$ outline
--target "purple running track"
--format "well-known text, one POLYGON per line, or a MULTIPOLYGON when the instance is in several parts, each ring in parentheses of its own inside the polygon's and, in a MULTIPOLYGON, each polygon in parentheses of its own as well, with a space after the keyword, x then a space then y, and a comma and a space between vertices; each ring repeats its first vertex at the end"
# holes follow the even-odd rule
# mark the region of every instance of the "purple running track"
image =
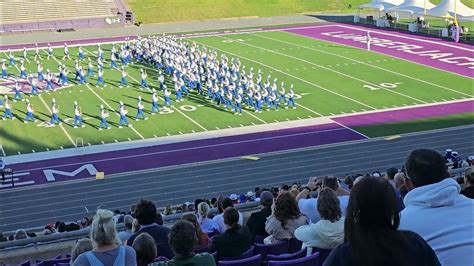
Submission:
POLYGON ((470 45, 444 41, 435 38, 421 37, 416 35, 377 29, 375 30, 357 26, 336 24, 328 27, 318 27, 299 29, 288 29, 284 31, 313 38, 363 49, 367 49, 367 45, 364 38, 369 30, 372 40, 371 50, 380 53, 400 58, 421 64, 448 71, 471 78, 474 76, 474 51, 470 45), (357 40, 352 38, 361 37, 357 40))
POLYGON ((390 111, 367 114, 354 115, 332 119, 335 121, 349 127, 373 125, 388 123, 392 123, 434 117, 451 115, 474 112, 474 101, 470 100, 467 101, 429 106, 419 107, 390 111))
MULTIPOLYGON (((193 163, 271 152, 350 141, 366 139, 361 135, 334 123, 278 130, 211 139, 170 144, 87 155, 9 165, 8 167, 14 169, 16 173, 23 173, 28 172, 29 174, 19 178, 19 182, 34 181, 35 185, 47 183, 43 170, 49 169, 59 171, 72 172, 87 164, 91 164, 99 171, 104 171, 107 175, 155 168, 193 163)), ((74 176, 60 175, 55 175, 55 181, 77 180, 91 176, 87 171, 81 171, 74 176)))

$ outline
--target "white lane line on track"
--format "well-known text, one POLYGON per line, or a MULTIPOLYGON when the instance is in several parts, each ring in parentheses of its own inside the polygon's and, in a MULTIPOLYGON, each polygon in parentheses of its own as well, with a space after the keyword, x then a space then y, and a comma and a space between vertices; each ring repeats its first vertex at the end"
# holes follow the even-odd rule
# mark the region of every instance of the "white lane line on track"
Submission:
MULTIPOLYGON (((433 86, 454 92, 459 94, 466 95, 472 98, 472 95, 467 94, 463 92, 453 89, 437 84, 401 73, 375 65, 371 64, 355 59, 351 58, 338 54, 330 52, 312 48, 307 46, 297 44, 284 41, 254 33, 253 35, 259 37, 292 45, 297 46, 315 51, 326 54, 328 54, 342 58, 380 70, 400 76, 433 86)), ((318 38, 314 38, 307 36, 301 35, 291 32, 283 31, 283 32, 297 36, 306 38, 314 40, 319 40, 318 38)), ((348 45, 340 44, 340 45, 348 47, 354 47, 348 45)), ((409 61, 407 60, 400 58, 399 59, 409 61)), ((390 56, 382 53, 383 55, 390 56)), ((436 68, 434 69, 441 70, 436 68)), ((428 66, 432 68, 434 67, 428 66)), ((427 65, 422 65, 425 66, 427 65)))
MULTIPOLYGON (((241 179, 249 174, 244 173, 236 176, 228 175, 222 175, 222 173, 215 173, 210 175, 225 176, 222 178, 211 179, 216 181, 216 185, 213 187, 220 186, 237 185, 242 183, 259 181, 263 183, 276 178, 289 176, 286 174, 277 175, 268 173, 276 173, 291 170, 295 173, 299 169, 303 169, 307 167, 307 164, 294 167, 288 167, 283 169, 279 169, 271 171, 255 172, 255 174, 262 173, 263 178, 254 178, 250 180, 243 180, 241 179), (225 180, 240 180, 233 182, 228 182, 225 180)), ((194 179, 199 181, 188 182, 190 188, 177 191, 170 190, 170 188, 183 188, 181 183, 165 186, 159 186, 161 190, 170 192, 159 193, 159 196, 162 197, 167 194, 175 193, 186 194, 185 192, 196 190, 196 187, 201 187, 201 184, 206 184, 212 180, 194 179)), ((122 196, 132 193, 128 188, 135 186, 144 185, 133 183, 136 185, 127 186, 127 191, 113 194, 103 192, 109 189, 101 190, 100 196, 96 197, 88 197, 88 199, 98 199, 108 197, 118 198, 120 199, 109 201, 98 201, 102 204, 109 204, 115 202, 119 202, 124 200, 122 196)), ((160 181, 156 182, 145 183, 150 187, 145 189, 139 189, 143 194, 137 197, 127 198, 127 200, 137 200, 148 197, 157 196, 156 191, 156 186, 150 186, 153 184, 166 182, 168 181, 160 181), (151 194, 143 193, 147 191, 151 191, 151 194)), ((384 162, 389 162, 399 160, 399 158, 394 158, 390 156, 381 160, 373 160, 362 163, 345 164, 344 166, 357 168, 358 166, 384 162)), ((324 168, 325 171, 335 170, 336 171, 342 167, 338 165, 333 167, 324 168)), ((312 169, 307 171, 298 172, 299 175, 304 174, 311 174, 316 170, 312 169)), ((20 215, 8 215, 8 219, 25 216, 24 214, 20 215)), ((40 213, 45 213, 43 212, 32 212, 28 211, 28 215, 35 216, 40 213)), ((68 201, 68 203, 77 202, 81 202, 85 199, 80 198, 75 200, 68 201)), ((69 205, 68 207, 54 209, 57 211, 70 209, 69 205)), ((24 208, 11 209, 7 211, 26 209, 24 208)), ((63 196, 56 197, 50 197, 49 200, 56 198, 65 197, 63 196)), ((83 192, 69 195, 83 195, 83 192)), ((37 208, 41 206, 32 206, 28 208, 37 208)), ((360 171, 362 169, 355 169, 354 172, 360 171)), ((380 156, 375 155, 372 157, 380 158, 380 156)), ((110 190, 117 189, 115 186, 114 188, 110 188, 110 190)), ((185 180, 189 180, 188 176, 185 180)), ((169 200, 173 198, 166 198, 169 200)), ((217 193, 214 190, 213 193, 217 193)), ((52 204, 48 204, 49 207, 52 204)), ((353 159, 357 160, 358 158, 353 159)))
POLYGON ((6 153, 3 147, 4 146, 0 144, 0 150, 2 154, 3 157, 6 157, 7 154, 6 153))
MULTIPOLYGON (((235 41, 239 44, 257 48, 262 50, 265 51, 283 56, 309 64, 320 68, 340 75, 366 84, 369 84, 383 90, 408 98, 415 100, 422 103, 428 103, 424 101, 408 95, 392 90, 383 87, 377 84, 375 84, 369 81, 361 79, 345 73, 329 68, 304 59, 287 54, 268 49, 255 45, 248 43, 249 42, 235 41)), ((223 37, 219 37, 228 40, 234 40, 234 39, 223 37)))
POLYGON ((309 81, 305 80, 301 78, 288 73, 284 71, 263 63, 252 59, 247 57, 240 56, 234 53, 223 50, 214 46, 213 46, 203 43, 195 41, 197 43, 198 43, 203 46, 207 46, 209 48, 220 51, 225 54, 229 54, 238 57, 242 58, 248 61, 256 63, 274 71, 276 71, 293 78, 303 82, 312 86, 323 90, 330 93, 341 97, 345 99, 356 103, 360 105, 364 106, 373 110, 376 110, 376 108, 356 100, 346 96, 338 93, 326 88, 309 81))
MULTIPOLYGON (((176 173, 160 174, 164 171, 173 169, 176 167, 165 167, 163 168, 144 171, 139 171, 139 173, 148 173, 155 174, 159 172, 159 175, 148 175, 138 180, 142 181, 147 179, 152 179, 158 177, 162 179, 157 183, 170 181, 170 179, 164 180, 161 177, 170 177, 176 175, 176 173)), ((314 158, 314 154, 302 154, 283 158, 267 158, 265 162, 275 162, 282 160, 286 162, 291 158, 293 162, 297 158, 301 159, 308 157, 311 159, 305 161, 309 162, 319 160, 314 158)), ((411 146, 418 145, 419 140, 415 139, 411 140, 401 140, 406 143, 417 142, 413 144, 398 146, 390 148, 381 148, 391 144, 387 142, 376 146, 385 152, 392 149, 398 150, 394 153, 386 153, 389 154, 395 154, 402 148, 413 147, 411 146)), ((331 145, 324 145, 324 147, 319 147, 303 148, 287 151, 272 152, 264 155, 268 156, 286 154, 293 152, 299 152, 317 150, 324 148, 334 147, 337 146, 333 144, 331 145)), ((426 143, 428 144, 432 143, 435 144, 439 143, 438 136, 431 136, 423 140, 432 139, 434 140, 426 143)), ((442 130, 438 130, 424 132, 424 134, 436 133, 449 131, 452 129, 444 129, 442 130)), ((181 172, 182 177, 188 173, 191 175, 203 170, 202 169, 197 171, 195 170, 181 172)), ((228 168, 229 166, 212 167, 211 169, 216 172, 223 172, 216 170, 228 168)), ((342 146, 355 145, 361 142, 349 142, 340 144, 342 146)), ((118 177, 132 174, 131 172, 111 175, 118 177)), ((130 180, 117 180, 113 182, 117 184, 127 182, 130 180)), ((351 147, 343 151, 357 150, 361 148, 360 147, 351 147)), ((376 139, 364 140, 367 143, 381 140, 381 138, 376 139)), ((98 183, 91 186, 92 187, 103 187, 105 184, 98 183)), ((341 157, 339 151, 337 156, 326 156, 328 159, 341 157)), ((460 138, 453 138, 452 141, 465 140, 465 136, 460 138)), ((403 136, 415 136, 420 135, 419 133, 412 133, 403 136)), ((321 154, 334 154, 334 151, 328 151, 326 152, 321 152, 321 154)), ((67 191, 77 189, 75 188, 68 188, 61 190, 67 191)), ((23 195, 19 196, 9 197, 10 198, 15 198, 26 197, 23 195)), ((203 165, 189 164, 187 167, 203 165)), ((433 146, 433 148, 442 148, 445 146, 433 146)), ((269 166, 261 166, 254 169, 264 168, 269 166)), ((458 133, 454 133, 454 135, 463 134, 463 132, 458 133)), ((27 194, 29 196, 42 193, 27 194)), ((241 165, 237 161, 235 166, 241 165)), ((87 182, 87 180, 82 180, 79 182, 87 182)), ((347 156, 351 158, 356 156, 350 156, 351 154, 347 156)), ((456 127, 460 129, 467 127, 462 127, 456 127)), ((198 175, 195 177, 203 176, 205 175, 198 175)), ((180 180, 179 176, 176 180, 180 180)), ((189 180, 189 177, 184 178, 189 180)), ((353 155, 359 154, 357 153, 353 155)), ((142 183, 144 182, 137 182, 142 183)))

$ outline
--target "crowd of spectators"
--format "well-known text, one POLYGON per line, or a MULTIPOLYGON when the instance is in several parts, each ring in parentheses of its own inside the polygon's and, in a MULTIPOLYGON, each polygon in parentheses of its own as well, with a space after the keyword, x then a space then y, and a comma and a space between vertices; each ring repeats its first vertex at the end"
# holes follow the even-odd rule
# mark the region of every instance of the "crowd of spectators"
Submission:
MULTIPOLYGON (((132 207, 127 214, 100 209, 92 219, 83 218, 75 227, 59 222, 44 229, 52 233, 87 227, 91 228, 89 239, 80 239, 71 252, 71 265, 124 265, 150 265, 216 265, 214 253, 220 258, 236 258, 247 251, 254 243, 275 244, 296 239, 302 242, 302 247, 309 256, 314 248, 332 250, 323 265, 474 265, 474 217, 472 213, 474 206, 473 196, 474 178, 472 166, 466 169, 463 180, 451 178, 447 170, 447 157, 431 150, 421 149, 410 153, 402 170, 390 168, 383 174, 379 172, 364 175, 346 176, 341 180, 333 176, 311 177, 305 185, 295 184, 270 189, 256 188, 254 192, 239 196, 235 194, 210 200, 200 199, 194 203, 191 212, 187 212, 169 228, 163 225, 162 216, 152 201, 142 200, 132 207), (243 215, 233 205, 248 201, 258 201, 261 207, 244 222, 243 215), (123 222, 125 231, 117 232, 116 225, 123 222), (217 215, 210 215, 211 206, 218 207, 217 215)), ((27 234, 19 230, 15 235, 15 239, 25 238, 27 234)))

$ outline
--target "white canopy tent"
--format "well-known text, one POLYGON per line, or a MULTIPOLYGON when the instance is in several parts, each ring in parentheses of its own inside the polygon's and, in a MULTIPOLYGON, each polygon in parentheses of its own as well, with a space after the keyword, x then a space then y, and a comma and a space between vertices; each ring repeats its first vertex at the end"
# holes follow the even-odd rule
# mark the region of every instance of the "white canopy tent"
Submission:
POLYGON ((462 21, 474 21, 474 15, 472 16, 465 17, 463 16, 458 17, 459 20, 462 21))
POLYGON ((367 4, 361 5, 360 4, 359 9, 374 9, 379 11, 379 12, 387 10, 390 8, 397 6, 403 3, 405 1, 403 0, 375 0, 367 4))
POLYGON ((435 7, 434 3, 433 5, 429 0, 406 0, 403 4, 388 9, 388 11, 403 12, 411 14, 409 15, 418 14, 424 14, 424 12, 435 7))
POLYGON ((473 10, 465 5, 459 0, 443 0, 440 4, 431 9, 427 11, 427 15, 435 17, 455 17, 459 16, 466 17, 471 17, 474 15, 473 10))

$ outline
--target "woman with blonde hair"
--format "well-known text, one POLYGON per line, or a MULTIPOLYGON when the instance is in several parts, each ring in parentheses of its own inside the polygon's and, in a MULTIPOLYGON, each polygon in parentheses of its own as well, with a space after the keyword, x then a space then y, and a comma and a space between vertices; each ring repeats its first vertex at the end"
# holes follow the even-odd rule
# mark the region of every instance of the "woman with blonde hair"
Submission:
POLYGON ((210 207, 206 202, 202 202, 198 204, 197 209, 197 213, 196 215, 200 226, 203 232, 204 232, 208 234, 218 232, 219 229, 218 226, 214 220, 208 218, 210 207))
POLYGON ((90 239, 92 240, 93 250, 82 254, 74 261, 73 266, 137 266, 136 257, 136 253, 134 249, 126 246, 122 246, 116 230, 116 225, 113 212, 106 210, 98 210, 95 216, 94 216, 90 231, 90 239))

